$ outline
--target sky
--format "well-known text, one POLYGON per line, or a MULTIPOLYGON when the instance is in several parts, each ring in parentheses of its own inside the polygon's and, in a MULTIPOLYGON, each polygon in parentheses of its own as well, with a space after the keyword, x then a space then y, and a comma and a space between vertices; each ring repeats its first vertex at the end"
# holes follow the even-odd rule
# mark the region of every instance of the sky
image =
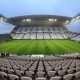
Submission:
POLYGON ((76 21, 71 23, 66 26, 70 31, 80 33, 80 20, 76 20, 76 21))
MULTIPOLYGON (((1 14, 7 17, 7 18, 16 16, 31 15, 56 15, 67 16, 72 17, 79 13, 80 11, 80 0, 0 0, 0 14, 1 14)), ((6 26, 6 30, 4 30, 5 28, 2 27, 4 26, 0 26, 0 33, 5 33, 9 32, 12 28, 11 26, 11 28, 7 26, 6 26)))

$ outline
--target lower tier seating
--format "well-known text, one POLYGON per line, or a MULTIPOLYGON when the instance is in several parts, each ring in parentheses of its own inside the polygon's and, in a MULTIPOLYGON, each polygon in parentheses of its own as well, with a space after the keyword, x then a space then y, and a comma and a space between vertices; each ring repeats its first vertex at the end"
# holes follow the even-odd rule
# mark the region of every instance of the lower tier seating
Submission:
POLYGON ((59 57, 51 56, 46 56, 42 58, 38 57, 40 58, 32 57, 15 56, 13 57, 0 58, 0 80, 80 80, 80 59, 74 58, 66 58, 58 56, 59 57))

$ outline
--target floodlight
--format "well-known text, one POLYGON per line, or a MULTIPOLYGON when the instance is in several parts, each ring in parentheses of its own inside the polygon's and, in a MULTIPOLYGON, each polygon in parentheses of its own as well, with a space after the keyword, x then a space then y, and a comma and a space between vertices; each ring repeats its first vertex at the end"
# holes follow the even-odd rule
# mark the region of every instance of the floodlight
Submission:
POLYGON ((80 19, 80 16, 79 16, 75 19, 80 19))
POLYGON ((57 21, 57 19, 47 19, 50 21, 57 21))
POLYGON ((54 21, 54 19, 47 19, 50 21, 54 21))
POLYGON ((31 19, 26 19, 27 22, 31 21, 31 19))
POLYGON ((57 21, 57 19, 53 20, 56 21, 57 21))

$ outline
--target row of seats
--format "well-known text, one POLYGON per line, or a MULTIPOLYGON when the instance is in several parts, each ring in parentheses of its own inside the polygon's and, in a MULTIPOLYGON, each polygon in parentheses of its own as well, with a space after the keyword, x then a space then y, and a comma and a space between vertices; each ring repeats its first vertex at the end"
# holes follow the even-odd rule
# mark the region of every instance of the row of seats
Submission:
POLYGON ((60 32, 64 33, 64 31, 65 27, 59 26, 26 26, 24 27, 15 27, 12 31, 12 33, 22 33, 35 32, 60 32))
POLYGON ((18 56, 10 56, 12 57, 0 58, 0 79, 3 80, 80 80, 80 59, 74 58, 66 58, 58 56, 59 57, 53 56, 47 56, 40 58, 42 57, 36 57, 38 58, 34 57, 18 56))
POLYGON ((69 38, 76 36, 74 35, 78 35, 75 33, 12 33, 11 35, 13 39, 69 39, 67 38, 71 39, 69 38))
POLYGON ((73 33, 69 32, 68 31, 65 27, 61 26, 25 26, 23 27, 16 27, 12 30, 11 35, 13 39, 71 39, 78 35, 77 33, 73 33), (66 33, 66 31, 67 31, 67 32, 66 33))
MULTIPOLYGON (((30 33, 22 34, 16 33, 18 34, 12 34, 10 35, 14 38, 12 39, 64 39, 64 38, 60 33, 56 34, 58 33, 30 33)), ((67 38, 66 34, 65 36, 64 34, 65 38, 67 38)))
POLYGON ((76 41, 80 41, 80 35, 76 36, 70 39, 76 41))

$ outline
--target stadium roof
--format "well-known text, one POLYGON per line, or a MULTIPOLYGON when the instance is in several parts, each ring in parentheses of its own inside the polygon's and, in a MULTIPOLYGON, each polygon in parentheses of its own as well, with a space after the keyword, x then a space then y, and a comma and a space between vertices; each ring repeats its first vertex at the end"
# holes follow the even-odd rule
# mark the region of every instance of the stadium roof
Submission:
POLYGON ((77 17, 80 16, 80 13, 79 13, 72 18, 75 18, 77 17))
POLYGON ((8 18, 8 22, 16 26, 21 26, 34 25, 62 25, 66 22, 64 21, 69 21, 73 18, 71 17, 62 16, 52 15, 28 15, 26 16, 20 16, 8 18), (49 19, 51 20, 53 21, 49 21, 49 19))
POLYGON ((0 17, 6 18, 4 15, 0 14, 0 17))
POLYGON ((52 15, 24 15, 26 16, 22 16, 12 17, 8 19, 17 19, 30 18, 60 18, 67 19, 71 19, 71 17, 62 16, 52 15))

